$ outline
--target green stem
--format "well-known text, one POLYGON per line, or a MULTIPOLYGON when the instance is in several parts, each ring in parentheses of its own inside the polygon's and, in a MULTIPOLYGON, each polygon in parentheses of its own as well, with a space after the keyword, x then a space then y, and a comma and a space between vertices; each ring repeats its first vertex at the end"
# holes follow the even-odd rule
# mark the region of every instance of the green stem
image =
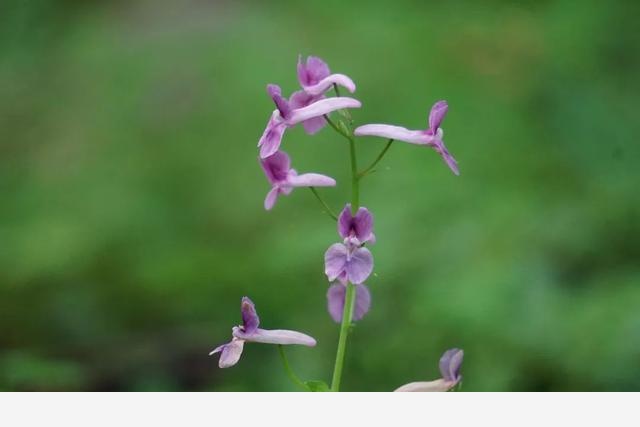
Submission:
POLYGON ((355 144, 355 140, 352 135, 349 137, 350 149, 351 168, 352 180, 352 213, 355 215, 359 207, 359 180, 357 164, 357 160, 355 144))
POLYGON ((349 135, 345 133, 330 119, 328 115, 324 115, 323 117, 332 128, 341 135, 346 138, 349 139, 351 138, 350 135, 349 135))
POLYGON ((317 191, 315 187, 309 187, 311 191, 322 205, 325 208, 326 212, 332 219, 337 221, 337 216, 328 205, 322 198, 317 191))
POLYGON ((291 368, 285 353, 283 346, 279 344, 278 347, 279 353, 283 362, 284 368, 292 382, 303 389, 308 391, 308 389, 302 380, 295 374, 291 368))
POLYGON ((364 170, 360 172, 359 171, 358 178, 362 178, 372 171, 376 165, 380 162, 387 152, 391 146, 394 141, 393 139, 390 139, 387 143, 386 145, 378 156, 371 165, 364 170))
MULTIPOLYGON (((353 313, 355 304, 355 285, 347 282, 345 300, 338 344, 331 387, 331 391, 335 392, 339 392, 346 350, 347 341, 352 322, 353 313)), ((357 156, 355 143, 355 139, 352 132, 353 125, 349 115, 349 131, 343 131, 337 126, 325 114, 324 118, 335 130, 349 141, 352 191, 351 192, 351 203, 352 213, 355 215, 359 207, 359 178, 357 163, 357 156)), ((338 88, 334 84, 335 93, 339 96, 338 88)))
POLYGON ((348 282, 346 292, 345 301, 337 351, 331 387, 331 391, 335 392, 339 391, 345 354, 346 349, 346 345, 352 318, 355 302, 355 286, 348 282))

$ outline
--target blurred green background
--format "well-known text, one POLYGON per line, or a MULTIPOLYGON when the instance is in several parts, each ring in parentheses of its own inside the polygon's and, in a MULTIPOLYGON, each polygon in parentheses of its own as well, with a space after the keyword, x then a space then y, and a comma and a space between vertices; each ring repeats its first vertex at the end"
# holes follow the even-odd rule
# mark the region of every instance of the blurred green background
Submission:
MULTIPOLYGON (((279 83, 287 94, 297 89, 295 66, 298 53, 317 55, 356 81, 363 108, 352 112, 357 123, 384 122, 425 129, 428 110, 437 99, 447 99, 451 108, 444 124, 447 146, 460 163, 461 177, 454 177, 434 151, 399 143, 392 147, 381 169, 363 182, 362 202, 376 214, 375 274, 368 282, 374 298, 371 313, 356 326, 348 350, 343 390, 385 391, 410 381, 436 379, 440 354, 454 345, 465 350, 463 391, 640 390, 640 150, 639 146, 640 42, 637 27, 640 3, 560 0, 531 2, 386 2, 80 1, 9 1, 0 6, 0 390, 295 390, 282 371, 276 347, 250 344, 237 367, 221 371, 207 352, 230 338, 230 328, 240 322, 240 297, 251 295, 266 328, 296 328, 317 338, 317 348, 291 347, 287 353, 300 376, 329 381, 339 329, 325 311, 324 250, 338 239, 335 228, 308 190, 296 190, 266 213, 261 206, 269 187, 257 161, 256 144, 273 106, 264 89, 267 83, 279 83)), ((312 138, 296 127, 285 135, 284 146, 299 171, 322 172, 338 179, 338 187, 321 192, 337 211, 349 197, 348 145, 328 127, 312 138)), ((362 165, 374 159, 385 141, 368 137, 357 141, 362 165)))

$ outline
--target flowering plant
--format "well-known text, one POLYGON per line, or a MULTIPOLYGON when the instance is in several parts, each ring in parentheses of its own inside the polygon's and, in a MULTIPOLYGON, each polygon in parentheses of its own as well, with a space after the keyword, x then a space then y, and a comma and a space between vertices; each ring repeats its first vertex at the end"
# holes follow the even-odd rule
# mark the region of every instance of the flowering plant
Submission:
MULTIPOLYGON (((343 74, 332 74, 327 64, 319 58, 311 56, 304 61, 298 57, 297 74, 301 89, 286 99, 278 85, 269 84, 266 90, 276 106, 259 141, 259 162, 271 187, 264 201, 265 210, 272 210, 280 195, 289 195, 294 188, 308 187, 337 225, 337 231, 341 240, 331 245, 324 254, 324 271, 330 285, 327 292, 327 306, 330 317, 341 325, 332 380, 330 385, 320 381, 303 381, 292 371, 282 345, 296 344, 312 347, 316 345, 315 339, 303 333, 289 330, 268 330, 259 328, 259 319, 253 301, 243 296, 241 306, 242 324, 232 328, 232 340, 214 349, 210 354, 220 353, 219 368, 228 368, 238 363, 246 342, 277 344, 287 373, 294 383, 308 391, 339 391, 346 346, 352 323, 363 319, 371 306, 371 294, 365 283, 375 267, 370 247, 376 242, 373 214, 365 207, 360 205, 359 191, 362 180, 375 169, 395 141, 430 147, 436 151, 455 175, 459 174, 458 164, 445 146, 441 124, 448 110, 447 101, 437 101, 430 110, 427 130, 412 130, 388 124, 371 124, 355 127, 349 109, 360 108, 362 103, 353 98, 340 96, 340 87, 354 94, 356 86, 352 79, 343 74), (317 173, 298 173, 291 165, 291 158, 280 149, 285 130, 300 123, 307 134, 313 135, 328 125, 348 141, 350 150, 351 184, 351 199, 337 216, 315 188, 336 186, 336 182, 333 178, 317 173), (362 170, 358 169, 356 137, 376 136, 389 140, 372 164, 362 170), (329 118, 332 112, 339 112, 338 118, 329 118), (328 96, 332 90, 336 96, 328 96)), ((442 378, 427 382, 413 382, 399 387, 395 391, 449 391, 461 382, 460 370, 463 358, 463 350, 451 348, 443 354, 439 364, 442 378)))

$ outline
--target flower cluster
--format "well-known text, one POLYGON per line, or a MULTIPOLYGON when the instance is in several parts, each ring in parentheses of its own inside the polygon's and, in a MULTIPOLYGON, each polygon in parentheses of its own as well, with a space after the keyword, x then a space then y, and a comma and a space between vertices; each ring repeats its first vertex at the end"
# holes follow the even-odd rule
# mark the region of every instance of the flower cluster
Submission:
MULTIPOLYGON (((373 231, 374 217, 370 210, 359 204, 359 186, 362 179, 371 172, 389 149, 393 140, 430 147, 436 151, 455 175, 459 174, 458 164, 444 144, 441 125, 448 110, 447 101, 437 101, 430 110, 427 130, 410 130, 399 126, 384 124, 368 124, 354 128, 351 116, 346 110, 361 107, 361 102, 353 98, 340 96, 339 87, 354 94, 356 86, 352 79, 343 74, 332 74, 327 64, 319 58, 311 56, 304 60, 300 55, 297 65, 297 77, 301 88, 287 97, 283 96, 281 88, 274 84, 267 85, 267 92, 275 105, 258 143, 260 164, 271 187, 264 201, 264 208, 271 211, 280 195, 289 195, 294 188, 309 187, 328 213, 336 222, 339 241, 330 245, 324 255, 324 271, 328 281, 327 306, 330 317, 341 326, 335 366, 331 387, 320 381, 301 381, 291 370, 283 350, 280 348, 287 373, 297 385, 312 391, 339 391, 340 380, 347 338, 352 322, 361 320, 371 307, 371 293, 365 283, 373 271, 374 263, 370 247, 377 241, 373 231), (315 187, 334 187, 337 183, 332 177, 316 173, 298 173, 291 165, 291 158, 281 148, 285 131, 300 123, 308 135, 316 134, 328 124, 349 142, 352 192, 351 203, 347 203, 337 216, 316 191, 315 187), (356 155, 356 137, 375 136, 389 139, 388 143, 373 163, 363 170, 358 171, 356 155), (330 114, 337 111, 342 112, 336 123, 330 118, 330 114), (328 96, 332 89, 336 96, 328 96)), ((302 333, 288 330, 267 330, 259 328, 259 319, 254 305, 249 298, 243 297, 241 306, 242 324, 232 328, 232 340, 216 348, 210 354, 220 353, 219 366, 225 368, 237 364, 246 342, 253 342, 283 345, 296 344, 312 347, 316 345, 315 339, 302 333)), ((444 353, 440 361, 441 379, 429 382, 413 382, 400 387, 395 391, 448 391, 461 382, 460 370, 463 357, 463 350, 451 349, 444 353)))

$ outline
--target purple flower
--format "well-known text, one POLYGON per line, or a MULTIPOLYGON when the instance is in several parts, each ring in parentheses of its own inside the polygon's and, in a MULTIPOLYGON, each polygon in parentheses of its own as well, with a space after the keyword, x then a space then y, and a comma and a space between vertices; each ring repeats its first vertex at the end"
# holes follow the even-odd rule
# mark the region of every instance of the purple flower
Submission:
POLYGON ((440 359, 439 365, 442 378, 428 382, 416 382, 405 384, 394 391, 398 392, 442 392, 450 390, 458 384, 461 380, 460 370, 464 355, 463 350, 455 348, 446 351, 440 359))
POLYGON ((240 358, 245 342, 252 342, 287 345, 294 344, 303 345, 311 347, 316 345, 316 340, 305 334, 299 332, 287 330, 267 330, 258 328, 259 324, 259 318, 256 312, 253 302, 247 297, 243 297, 241 307, 243 324, 232 328, 232 340, 228 343, 219 346, 209 353, 210 356, 216 353, 221 353, 219 363, 219 368, 227 368, 236 364, 240 358))
POLYGON ((456 161, 446 148, 443 141, 443 131, 440 125, 445 116, 448 109, 448 104, 444 101, 438 101, 433 106, 429 115, 429 128, 426 130, 409 130, 405 128, 397 126, 382 124, 370 124, 359 127, 355 129, 354 134, 358 136, 366 136, 364 135, 377 136, 397 140, 419 145, 431 146, 444 160, 454 174, 459 175, 459 169, 456 161))
MULTIPOLYGON (((304 63, 299 55, 297 68, 298 72, 298 79, 303 90, 298 91, 293 93, 289 100, 290 107, 296 109, 306 107, 316 102, 325 98, 324 93, 335 84, 343 86, 352 94, 355 90, 355 85, 349 77, 341 74, 335 74, 331 75, 329 68, 326 63, 319 58, 310 55, 304 63)), ((313 135, 323 128, 327 124, 323 117, 315 117, 301 122, 307 134, 313 135)))
POLYGON ((375 236, 372 231, 373 227, 373 216, 366 207, 360 207, 355 215, 352 215, 351 209, 351 205, 347 204, 341 213, 338 219, 338 233, 345 239, 353 240, 354 243, 359 245, 368 241, 375 242, 375 236))
MULTIPOLYGON (((328 307, 329 313, 333 320, 339 324, 342 320, 346 294, 346 286, 340 283, 331 285, 327 293, 328 307)), ((352 321, 357 321, 363 318, 365 314, 369 311, 371 303, 371 296, 367 287, 363 284, 355 284, 356 296, 352 321)))
POLYGON ((353 98, 341 97, 337 97, 322 99, 301 107, 300 100, 295 100, 292 104, 283 97, 279 86, 271 84, 267 86, 267 91, 275 103, 277 108, 273 112, 261 137, 258 144, 260 148, 260 157, 264 159, 272 155, 278 150, 284 133, 287 128, 314 118, 319 118, 331 112, 342 109, 351 108, 359 108, 362 104, 353 98))
POLYGON ((303 63, 301 54, 298 59, 297 71, 298 75, 298 79, 301 86, 307 94, 314 96, 322 95, 335 84, 345 87, 352 94, 356 89, 355 84, 348 76, 341 74, 331 74, 328 65, 321 59, 310 55, 303 63))
POLYGON ((314 173, 309 173, 298 175, 296 171, 290 167, 290 158, 284 151, 278 151, 266 159, 260 159, 260 163, 272 188, 268 193, 264 202, 264 206, 266 210, 270 210, 274 205, 279 194, 289 195, 294 187, 318 187, 335 186, 337 181, 327 176, 314 173))
POLYGON ((344 243, 336 243, 330 246, 325 254, 325 273, 330 281, 339 280, 343 285, 348 282, 359 284, 365 281, 373 270, 373 258, 371 252, 363 246, 366 241, 371 241, 374 237, 372 231, 373 217, 366 208, 360 208, 354 217, 351 213, 351 205, 346 205, 338 220, 338 232, 344 239, 344 243))

